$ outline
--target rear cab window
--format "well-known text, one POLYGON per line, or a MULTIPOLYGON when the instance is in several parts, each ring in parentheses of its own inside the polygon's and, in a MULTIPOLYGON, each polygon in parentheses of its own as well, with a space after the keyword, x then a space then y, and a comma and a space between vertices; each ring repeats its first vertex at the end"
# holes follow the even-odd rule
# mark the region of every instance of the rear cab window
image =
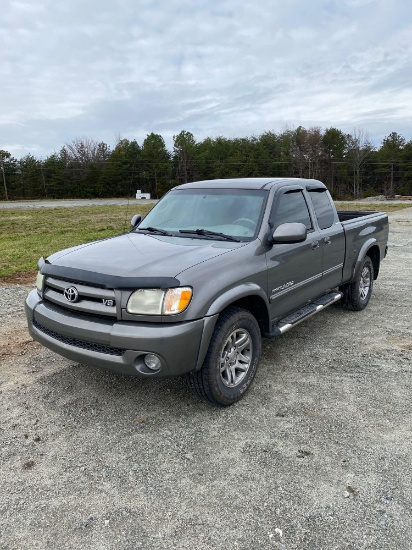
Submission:
POLYGON ((334 209, 329 198, 329 196, 325 189, 318 189, 314 190, 308 190, 314 208, 318 224, 320 229, 326 229, 332 226, 334 221, 334 209))

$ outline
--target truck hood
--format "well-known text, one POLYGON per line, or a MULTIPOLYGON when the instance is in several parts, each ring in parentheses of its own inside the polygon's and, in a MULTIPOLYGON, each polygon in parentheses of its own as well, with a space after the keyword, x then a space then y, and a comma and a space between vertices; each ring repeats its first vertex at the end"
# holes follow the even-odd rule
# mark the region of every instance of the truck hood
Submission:
POLYGON ((164 277, 176 277, 182 272, 189 268, 248 244, 244 242, 215 241, 215 240, 173 237, 133 233, 123 235, 74 247, 55 253, 46 260, 46 264, 52 264, 53 272, 57 275, 60 270, 63 277, 65 271, 80 270, 84 272, 96 273, 111 276, 128 278, 135 277, 153 278, 164 277))

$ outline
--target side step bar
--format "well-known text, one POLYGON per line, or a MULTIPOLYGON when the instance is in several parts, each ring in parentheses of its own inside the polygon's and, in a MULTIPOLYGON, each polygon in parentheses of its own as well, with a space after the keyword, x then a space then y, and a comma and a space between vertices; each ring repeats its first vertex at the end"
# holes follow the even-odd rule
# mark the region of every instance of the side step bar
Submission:
POLYGON ((343 295, 341 292, 332 292, 322 296, 313 302, 305 306, 286 317, 273 324, 269 333, 264 333, 264 337, 269 338, 273 338, 278 337, 312 316, 318 313, 330 305, 340 300, 343 295))

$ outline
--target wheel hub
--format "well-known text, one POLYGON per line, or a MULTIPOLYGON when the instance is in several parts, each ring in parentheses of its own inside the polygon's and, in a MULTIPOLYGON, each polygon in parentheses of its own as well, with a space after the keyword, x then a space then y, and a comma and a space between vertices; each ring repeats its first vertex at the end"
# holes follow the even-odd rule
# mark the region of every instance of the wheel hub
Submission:
POLYGON ((235 387, 243 381, 250 367, 252 359, 252 342, 250 334, 244 329, 236 329, 227 338, 222 348, 220 363, 220 378, 224 385, 231 388, 235 387))
POLYGON ((362 271, 360 280, 359 289, 359 295, 361 300, 365 300, 367 297, 369 292, 371 279, 370 276, 370 272, 368 268, 364 267, 363 271, 362 271))

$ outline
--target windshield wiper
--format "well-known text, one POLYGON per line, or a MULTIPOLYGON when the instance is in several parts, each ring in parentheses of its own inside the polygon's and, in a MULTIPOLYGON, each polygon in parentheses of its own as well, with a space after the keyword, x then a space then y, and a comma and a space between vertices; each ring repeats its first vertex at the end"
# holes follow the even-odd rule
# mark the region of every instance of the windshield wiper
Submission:
POLYGON ((159 228, 153 227, 138 227, 137 229, 140 231, 147 231, 151 233, 155 233, 167 236, 171 236, 173 235, 169 232, 159 228))
POLYGON ((191 230, 185 230, 183 229, 179 230, 179 233, 195 234, 208 237, 208 236, 212 237, 216 236, 228 241, 239 242, 241 242, 236 238, 226 234, 205 229, 197 228, 199 229, 191 230))

